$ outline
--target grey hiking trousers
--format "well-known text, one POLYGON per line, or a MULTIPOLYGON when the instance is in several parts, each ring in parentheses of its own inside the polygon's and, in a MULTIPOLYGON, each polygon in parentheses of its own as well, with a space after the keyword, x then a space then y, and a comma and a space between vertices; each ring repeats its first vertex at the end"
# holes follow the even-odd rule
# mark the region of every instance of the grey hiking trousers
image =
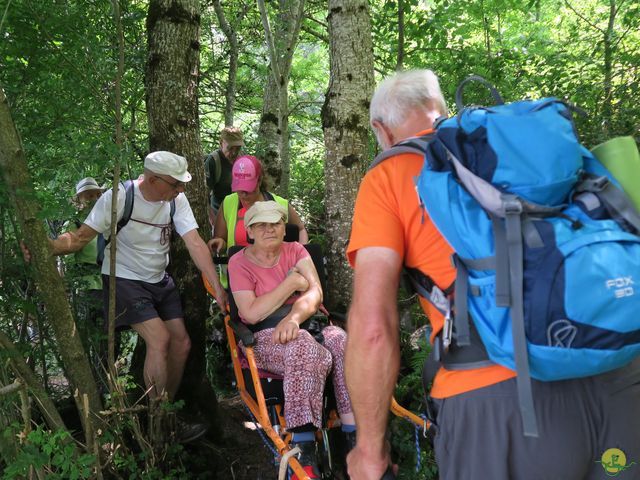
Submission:
POLYGON ((531 381, 540 437, 532 438, 523 435, 515 378, 487 387, 444 399, 434 399, 439 430, 435 440, 435 454, 440 473, 440 480, 488 479, 493 480, 591 480, 615 478, 619 480, 640 479, 640 358, 631 364, 618 370, 593 377, 553 382, 531 381))

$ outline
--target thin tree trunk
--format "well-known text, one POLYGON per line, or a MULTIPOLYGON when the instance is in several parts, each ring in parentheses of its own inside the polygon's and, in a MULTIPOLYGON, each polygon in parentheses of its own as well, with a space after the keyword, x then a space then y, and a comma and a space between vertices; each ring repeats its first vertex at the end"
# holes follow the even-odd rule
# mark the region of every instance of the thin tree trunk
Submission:
POLYGON ((397 22, 398 32, 398 44, 397 48, 398 48, 396 63, 396 71, 400 71, 403 69, 405 48, 404 40, 405 24, 405 0, 397 0, 398 16, 397 22))
POLYGON ((602 138, 605 139, 609 136, 614 113, 613 98, 613 81, 615 65, 615 51, 618 44, 630 30, 629 28, 622 35, 616 35, 615 22, 618 12, 625 0, 620 0, 616 7, 616 0, 609 0, 609 9, 606 29, 602 29, 597 22, 597 20, 591 19, 582 14, 567 0, 565 0, 565 5, 574 12, 579 19, 602 36, 604 54, 602 70, 603 78, 603 94, 601 111, 602 123, 602 138))
MULTIPOLYGON (((8 197, 12 200, 25 243, 31 252, 36 284, 41 292, 46 308, 49 321, 53 329, 60 354, 72 388, 77 390, 81 396, 87 394, 90 410, 96 414, 102 409, 102 403, 91 370, 89 360, 81 342, 67 298, 63 283, 56 268, 42 221, 37 217, 38 207, 35 200, 22 144, 10 113, 8 101, 3 91, 0 87, 0 166, 8 192, 8 197)), ((89 421, 93 423, 95 418, 92 414, 89 421)), ((78 409, 82 411, 82 405, 77 405, 78 409)))
POLYGON ((603 137, 608 138, 613 114, 612 96, 613 98, 613 62, 615 31, 615 18, 617 13, 615 0, 609 0, 609 14, 607 28, 603 35, 604 51, 603 80, 604 93, 602 111, 603 122, 602 120, 603 137))
POLYGON ((236 90, 239 49, 236 31, 231 26, 227 20, 223 9, 219 0, 214 0, 213 5, 220 27, 228 41, 229 51, 229 66, 228 77, 225 92, 225 99, 226 99, 224 116, 225 120, 225 126, 233 126, 234 122, 234 114, 236 90))
POLYGON ((275 189, 279 193, 281 193, 279 187, 282 177, 282 165, 279 147, 280 143, 279 116, 278 102, 279 96, 279 90, 273 75, 269 75, 263 97, 263 107, 258 130, 258 134, 256 142, 256 152, 258 156, 263 162, 269 186, 275 189))
MULTIPOLYGON (((168 150, 186 157, 193 178, 187 187, 187 196, 199 225, 207 225, 207 198, 199 133, 198 98, 200 5, 198 0, 150 0, 147 22, 147 28, 149 53, 145 78, 150 142, 150 150, 168 150)), ((208 302, 200 275, 182 241, 174 239, 172 243, 170 270, 181 293, 186 325, 192 344, 191 350, 178 396, 185 399, 189 408, 200 410, 203 415, 208 415, 211 425, 216 425, 217 399, 205 376, 205 349, 206 333, 205 324, 208 302)))
POLYGON ((294 51, 298 40, 304 14, 304 0, 280 0, 274 30, 271 25, 264 0, 258 0, 258 4, 264 29, 269 56, 271 77, 268 82, 264 97, 263 110, 259 127, 258 154, 264 162, 269 179, 278 193, 286 196, 288 192, 290 163, 289 151, 288 106, 288 86, 294 51))
MULTIPOLYGON (((122 111, 122 80, 124 73, 124 38, 119 4, 119 0, 112 0, 113 17, 116 28, 116 47, 118 54, 118 60, 114 92, 115 134, 115 140, 118 153, 114 167, 113 178, 113 190, 111 210, 111 225, 110 238, 116 238, 117 230, 117 205, 120 176, 121 157, 123 146, 122 111)), ((117 251, 116 246, 117 242, 114 241, 111 246, 109 283, 108 316, 108 341, 107 354, 109 375, 115 379, 115 338, 116 294, 116 276, 115 278, 117 251)))
POLYGON ((15 374, 23 380, 27 388, 33 397, 48 425, 53 430, 66 430, 66 427, 56 407, 49 397, 46 392, 41 386, 40 381, 24 361, 21 354, 10 339, 4 333, 0 331, 0 347, 5 353, 5 357, 9 359, 15 374))
POLYGON ((487 57, 491 66, 491 55, 492 57, 491 48, 491 36, 489 19, 485 13, 484 5, 484 1, 482 0, 480 3, 481 7, 483 28, 485 43, 487 53, 487 57))
POLYGON ((354 203, 360 181, 371 158, 369 123, 368 119, 370 99, 374 88, 374 65, 369 6, 367 0, 329 0, 330 68, 330 81, 322 113, 322 119, 326 151, 325 170, 327 231, 329 248, 327 253, 329 278, 329 300, 334 308, 345 308, 350 302, 352 272, 345 260, 344 251, 348 241, 354 203))

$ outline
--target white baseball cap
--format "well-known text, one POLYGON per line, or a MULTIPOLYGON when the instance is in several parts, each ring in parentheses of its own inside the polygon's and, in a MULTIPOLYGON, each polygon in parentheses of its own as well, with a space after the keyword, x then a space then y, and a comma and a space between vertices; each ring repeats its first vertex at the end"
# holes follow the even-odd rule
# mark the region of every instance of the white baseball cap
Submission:
POLYGON ((164 151, 156 151, 147 155, 144 162, 144 167, 154 173, 168 175, 182 182, 189 182, 192 178, 191 174, 187 171, 187 162, 185 158, 172 152, 164 151))

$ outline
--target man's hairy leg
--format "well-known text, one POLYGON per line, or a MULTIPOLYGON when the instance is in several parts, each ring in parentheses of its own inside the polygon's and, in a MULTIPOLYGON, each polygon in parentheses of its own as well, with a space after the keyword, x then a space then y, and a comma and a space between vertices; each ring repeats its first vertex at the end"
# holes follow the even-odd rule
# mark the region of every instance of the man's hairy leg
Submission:
POLYGON ((144 365, 144 376, 145 384, 148 389, 153 386, 149 393, 151 399, 155 398, 167 390, 167 362, 170 340, 170 332, 165 326, 163 321, 159 317, 155 317, 143 322, 132 325, 132 329, 135 331, 144 339, 146 347, 146 353, 144 365))
POLYGON ((167 367, 166 388, 170 399, 174 398, 182 379, 185 364, 191 348, 191 343, 182 318, 165 321, 165 325, 170 334, 170 338, 167 362, 167 367))

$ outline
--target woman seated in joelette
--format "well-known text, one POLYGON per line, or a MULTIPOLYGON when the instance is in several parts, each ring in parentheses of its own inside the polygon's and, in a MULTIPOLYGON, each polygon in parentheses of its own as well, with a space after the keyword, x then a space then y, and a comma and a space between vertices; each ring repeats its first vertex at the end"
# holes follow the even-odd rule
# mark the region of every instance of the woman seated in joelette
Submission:
POLYGON ((305 248, 298 242, 284 242, 286 210, 275 201, 255 202, 245 213, 244 222, 249 236, 254 242, 230 258, 228 266, 231 290, 242 321, 253 331, 256 339, 254 351, 258 367, 283 376, 284 400, 284 414, 288 430, 293 432, 293 443, 301 448, 300 462, 313 479, 318 474, 315 459, 315 430, 321 426, 323 392, 327 376, 333 371, 332 375, 338 410, 349 447, 355 444, 355 423, 344 377, 344 351, 346 340, 346 332, 335 326, 327 326, 322 332, 325 341, 321 344, 299 326, 317 312, 323 297, 320 281, 312 260, 305 248), (281 320, 274 324, 272 315, 284 305, 290 305, 291 309, 281 320))

